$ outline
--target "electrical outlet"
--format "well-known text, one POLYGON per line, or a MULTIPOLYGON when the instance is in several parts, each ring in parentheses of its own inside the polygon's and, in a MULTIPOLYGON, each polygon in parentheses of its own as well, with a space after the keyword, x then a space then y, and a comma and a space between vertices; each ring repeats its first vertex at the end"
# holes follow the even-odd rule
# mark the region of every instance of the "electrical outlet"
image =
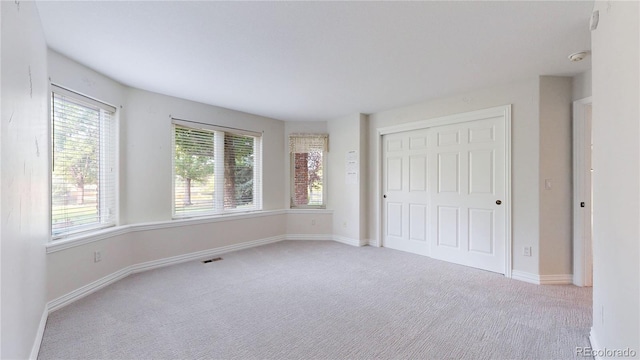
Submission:
POLYGON ((96 263, 101 261, 102 257, 101 251, 95 251, 94 254, 94 262, 96 262, 96 263))
POLYGON ((528 257, 532 256, 532 250, 531 246, 525 246, 523 249, 523 256, 528 256, 528 257))
POLYGON ((314 226, 316 225, 316 220, 314 219, 311 220, 311 225, 314 226))

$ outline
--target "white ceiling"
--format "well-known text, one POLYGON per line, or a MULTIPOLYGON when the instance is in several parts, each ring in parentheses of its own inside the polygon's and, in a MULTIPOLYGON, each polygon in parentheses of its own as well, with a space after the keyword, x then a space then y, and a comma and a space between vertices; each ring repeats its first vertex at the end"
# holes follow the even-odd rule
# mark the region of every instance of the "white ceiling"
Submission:
POLYGON ((590 59, 574 64, 566 59, 570 53, 590 49, 589 22, 593 1, 532 2, 198 2, 176 1, 154 2, 74 2, 40 1, 38 6, 48 44, 53 49, 126 85, 151 91, 284 120, 325 120, 355 113, 370 113, 538 75, 574 75, 590 68, 590 59))

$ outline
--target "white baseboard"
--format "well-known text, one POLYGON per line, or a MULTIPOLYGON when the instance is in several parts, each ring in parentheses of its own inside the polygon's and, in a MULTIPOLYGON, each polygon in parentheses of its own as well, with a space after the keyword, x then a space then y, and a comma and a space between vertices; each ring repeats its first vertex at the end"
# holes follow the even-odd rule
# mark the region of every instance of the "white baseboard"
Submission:
POLYGON ((320 240, 324 241, 328 240, 332 240, 333 235, 329 234, 288 234, 284 236, 286 240, 301 240, 305 241, 310 240, 320 240))
POLYGON ((131 274, 131 265, 122 269, 70 292, 60 297, 48 302, 48 307, 49 313, 53 312, 84 297, 101 289, 106 286, 116 282, 131 274))
POLYGON ((362 240, 355 239, 337 235, 332 235, 332 240, 338 242, 343 243, 345 244, 359 247, 367 244, 367 240, 364 239, 362 240))
POLYGON ((372 239, 369 239, 367 242, 369 246, 376 247, 382 247, 382 245, 381 241, 372 239))
MULTIPOLYGON (((591 345, 591 349, 597 350, 601 349, 599 346, 596 336, 593 326, 590 331, 589 338, 590 343, 591 345)), ((596 357, 594 353, 594 359, 597 360, 601 360, 604 358, 597 356, 596 357)))
POLYGON ((543 285, 562 285, 573 284, 573 275, 571 274, 560 274, 556 275, 540 275, 540 284, 543 285))
POLYGON ((513 270, 511 278, 517 280, 526 282, 538 285, 558 285, 573 284, 573 275, 568 274, 554 275, 539 275, 517 270, 513 270))
POLYGON ((48 304, 45 305, 41 318, 36 335, 32 349, 29 358, 31 360, 37 360, 43 337, 45 328, 49 313, 48 304))
POLYGON ((131 274, 190 261, 212 256, 216 256, 233 251, 241 250, 284 240, 285 236, 275 236, 273 237, 244 242, 237 244, 219 247, 205 250, 137 264, 131 265, 86 285, 58 298, 51 301, 47 304, 48 313, 55 311, 97 291, 106 286, 116 282, 131 274))
POLYGON ((512 273, 512 279, 526 282, 538 285, 541 283, 537 274, 532 274, 530 273, 517 270, 513 270, 512 273))
POLYGON ((368 244, 368 240, 359 240, 342 236, 329 234, 287 234, 285 236, 286 240, 330 240, 357 247, 363 246, 368 244))

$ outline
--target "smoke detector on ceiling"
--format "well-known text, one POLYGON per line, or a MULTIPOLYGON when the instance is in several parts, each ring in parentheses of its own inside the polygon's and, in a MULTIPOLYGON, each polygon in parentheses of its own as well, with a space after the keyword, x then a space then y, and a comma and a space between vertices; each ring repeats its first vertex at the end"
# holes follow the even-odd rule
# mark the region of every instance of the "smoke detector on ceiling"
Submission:
POLYGON ((580 51, 582 52, 577 52, 569 55, 568 57, 571 62, 578 62, 582 60, 590 54, 590 51, 580 51))

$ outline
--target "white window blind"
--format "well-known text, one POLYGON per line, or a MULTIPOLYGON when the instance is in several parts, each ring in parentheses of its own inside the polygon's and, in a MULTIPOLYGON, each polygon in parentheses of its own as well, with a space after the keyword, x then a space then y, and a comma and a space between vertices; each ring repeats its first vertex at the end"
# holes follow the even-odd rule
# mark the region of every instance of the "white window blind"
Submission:
POLYGON ((176 126, 174 132, 174 186, 175 214, 179 216, 187 214, 209 213, 214 207, 214 193, 215 151, 214 133, 209 131, 192 129, 176 126))
POLYGON ((328 135, 324 134, 291 134, 289 138, 289 145, 291 157, 291 202, 290 206, 293 208, 321 208, 325 206, 326 192, 326 187, 324 179, 325 167, 325 155, 328 149, 328 135))
POLYGON ((222 130, 218 127, 184 121, 174 121, 173 142, 174 194, 174 218, 212 215, 231 212, 260 210, 262 208, 261 135, 244 131, 222 130))
POLYGON ((51 111, 52 131, 51 219, 52 235, 54 240, 70 234, 116 225, 115 140, 115 108, 67 90, 53 86, 51 111))

